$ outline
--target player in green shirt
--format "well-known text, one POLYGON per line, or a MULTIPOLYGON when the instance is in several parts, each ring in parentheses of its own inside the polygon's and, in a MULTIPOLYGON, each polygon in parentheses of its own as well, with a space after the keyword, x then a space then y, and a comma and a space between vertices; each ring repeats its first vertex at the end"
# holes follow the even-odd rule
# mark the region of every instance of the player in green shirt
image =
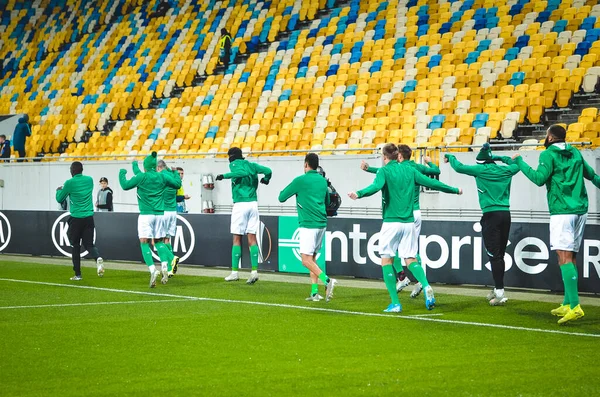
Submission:
MULTIPOLYGON (((426 165, 419 164, 411 160, 412 154, 412 149, 406 145, 398 145, 399 153, 398 162, 402 162, 414 168, 423 175, 432 176, 440 175, 440 170, 438 166, 432 162, 430 157, 427 156, 424 158, 426 165)), ((406 275, 402 265, 402 259, 396 254, 393 265, 398 278, 396 285, 397 292, 400 292, 410 284, 410 280, 406 275)), ((422 222, 422 216, 420 208, 420 197, 421 185, 415 185, 413 213, 417 239, 420 235, 422 222)), ((417 281, 411 293, 411 298, 416 298, 422 291, 422 285, 417 281)), ((369 164, 363 161, 360 168, 370 173, 376 173, 380 168, 374 167, 370 167, 369 164)), ((421 262, 419 254, 417 252, 417 262, 421 262)))
POLYGON ((81 275, 80 262, 81 261, 80 252, 82 244, 96 261, 98 277, 102 277, 104 273, 103 259, 100 255, 94 243, 94 231, 95 227, 93 215, 93 189, 94 185, 93 180, 90 176, 83 175, 83 166, 81 162, 76 161, 71 164, 70 169, 72 177, 56 190, 56 201, 61 204, 68 196, 70 205, 70 217, 68 221, 68 235, 72 248, 72 257, 73 269, 76 275, 70 279, 77 282, 82 279, 81 275))
MULTIPOLYGON (((178 189, 166 186, 164 190, 164 213, 162 217, 163 226, 165 234, 163 241, 169 252, 169 257, 167 263, 168 276, 171 277, 176 273, 178 269, 179 257, 175 256, 173 250, 170 239, 175 237, 177 220, 177 205, 176 198, 178 189)), ((173 180, 181 186, 181 182, 180 175, 176 168, 169 169, 163 159, 157 162, 157 172, 165 175, 165 177, 173 180)), ((141 173, 137 161, 133 163, 133 171, 136 176, 141 173)))
POLYGON ((497 157, 493 157, 489 143, 485 143, 476 158, 478 164, 470 166, 464 165, 453 155, 445 154, 445 162, 449 163, 456 172, 475 177, 476 181, 480 206, 483 213, 481 221, 483 239, 486 251, 490 260, 495 287, 487 297, 489 304, 493 306, 504 305, 508 300, 505 295, 504 284, 505 263, 504 259, 511 225, 510 204, 510 192, 512 177, 519 172, 519 167, 515 165, 504 166, 496 164, 497 157))
POLYGON ((396 289, 396 278, 394 273, 393 262, 397 252, 415 277, 423 286, 425 293, 425 305, 428 310, 432 310, 435 305, 435 298, 422 267, 416 258, 418 250, 418 241, 414 224, 413 208, 414 204, 415 184, 425 186, 448 193, 462 194, 462 190, 444 184, 436 180, 424 176, 408 163, 397 161, 399 150, 394 144, 386 144, 382 150, 384 166, 377 173, 374 182, 364 189, 349 193, 349 197, 354 200, 372 195, 380 191, 382 192, 382 204, 383 224, 380 232, 379 247, 384 281, 392 302, 383 312, 401 312, 402 308, 396 289))
POLYGON ((327 180, 316 171, 319 166, 319 156, 313 153, 308 153, 305 158, 304 174, 296 178, 285 188, 279 193, 279 201, 283 203, 293 196, 296 196, 296 203, 298 215, 300 243, 300 250, 303 266, 310 270, 312 285, 311 294, 307 301, 319 301, 323 299, 318 293, 318 282, 319 278, 326 286, 326 302, 333 298, 333 291, 337 281, 328 277, 318 266, 316 262, 316 257, 321 248, 325 234, 327 223, 326 207, 329 203, 329 196, 327 180))
POLYGON ((239 280, 238 270, 241 257, 242 236, 247 234, 252 270, 246 284, 254 284, 258 279, 258 260, 259 250, 256 237, 260 226, 257 198, 257 191, 259 180, 257 175, 261 174, 265 176, 259 182, 268 185, 272 175, 271 169, 248 161, 244 159, 241 149, 233 147, 228 150, 230 173, 216 175, 216 180, 231 179, 233 202, 234 202, 231 219, 231 232, 233 236, 232 257, 232 272, 224 281, 235 281, 239 280))
POLYGON ((561 125, 552 125, 547 131, 545 143, 546 150, 541 153, 537 170, 532 169, 517 153, 513 159, 525 176, 538 186, 546 185, 548 206, 550 214, 550 242, 551 250, 556 251, 564 285, 565 293, 562 305, 550 312, 554 315, 561 316, 557 323, 562 324, 584 317, 584 313, 579 303, 578 286, 578 272, 576 266, 576 254, 579 250, 583 238, 588 209, 588 198, 584 179, 590 180, 596 187, 600 189, 600 178, 583 158, 579 151, 565 142, 566 130, 561 125))
POLYGON ((151 289, 156 286, 156 280, 160 272, 155 267, 149 242, 153 241, 161 261, 162 283, 166 284, 168 280, 168 265, 170 257, 168 248, 162 240, 166 236, 162 219, 164 212, 164 191, 166 187, 177 189, 181 184, 176 179, 156 171, 157 159, 157 152, 152 152, 143 162, 145 172, 139 173, 129 180, 126 178, 127 170, 121 169, 119 175, 119 181, 122 188, 127 191, 137 187, 138 206, 140 211, 138 219, 138 235, 143 258, 151 273, 150 284, 151 289))

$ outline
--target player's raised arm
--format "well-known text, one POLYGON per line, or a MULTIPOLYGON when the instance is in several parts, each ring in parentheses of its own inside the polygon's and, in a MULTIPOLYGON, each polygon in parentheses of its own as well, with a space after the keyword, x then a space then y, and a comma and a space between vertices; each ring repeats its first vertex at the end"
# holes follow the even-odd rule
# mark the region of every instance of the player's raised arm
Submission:
POLYGON ((134 175, 138 175, 138 174, 142 173, 142 172, 140 168, 137 160, 133 160, 132 164, 132 168, 134 175))
POLYGON ((446 193, 453 194, 462 194, 462 189, 458 188, 447 185, 435 179, 430 178, 423 175, 415 170, 415 181, 418 185, 425 186, 432 189, 446 193))
POLYGON ((422 174, 431 176, 440 175, 441 172, 439 167, 434 163, 432 162, 430 157, 428 155, 424 158, 426 165, 420 164, 415 164, 417 170, 422 174))
POLYGON ((594 170, 585 160, 586 159, 581 159, 583 160, 584 174, 583 172, 584 178, 585 178, 589 180, 598 188, 600 188, 600 176, 596 174, 594 170))
POLYGON ((164 177, 166 185, 174 189, 179 189, 181 186, 181 180, 179 176, 179 174, 169 170, 168 172, 162 173, 164 177))
POLYGON ((229 164, 230 172, 228 173, 217 175, 216 180, 219 181, 225 179, 241 178, 251 176, 252 172, 251 171, 232 162, 232 163, 229 164))
POLYGON ((290 198, 298 193, 298 178, 295 178, 292 182, 281 191, 279 195, 278 200, 282 203, 286 201, 290 198))
POLYGON ((473 166, 464 165, 453 155, 449 154, 445 154, 445 162, 448 162, 455 171, 462 174, 473 176, 479 176, 481 172, 481 168, 477 165, 473 166))
POLYGON ((375 167, 371 167, 368 163, 363 160, 361 163, 361 169, 369 173, 371 173, 376 174, 379 169, 380 168, 375 167))
POLYGON ((256 173, 260 174, 265 176, 259 181, 263 184, 268 185, 272 176, 272 170, 269 168, 265 166, 255 163, 253 163, 254 168, 256 173))
POLYGON ((547 182, 550 177, 552 173, 553 167, 553 161, 551 155, 546 151, 541 153, 537 170, 535 170, 526 163, 519 154, 513 155, 513 159, 523 174, 531 181, 538 186, 543 186, 547 182))
POLYGON ((121 169, 119 173, 119 182, 122 189, 126 190, 130 190, 138 186, 138 185, 143 178, 145 174, 141 173, 128 180, 126 176, 127 172, 125 169, 121 169))
POLYGON ((369 197, 380 191, 385 185, 385 178, 384 173, 381 168, 377 173, 374 182, 370 185, 365 188, 360 190, 355 193, 357 198, 369 197))

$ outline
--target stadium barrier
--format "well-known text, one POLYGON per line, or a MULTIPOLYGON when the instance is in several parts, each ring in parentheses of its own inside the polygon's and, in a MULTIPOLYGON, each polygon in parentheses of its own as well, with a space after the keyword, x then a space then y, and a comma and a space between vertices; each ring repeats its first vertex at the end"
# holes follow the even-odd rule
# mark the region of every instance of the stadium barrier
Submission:
MULTIPOLYGON (((433 282, 451 284, 491 285, 492 280, 489 263, 482 242, 479 222, 457 221, 453 222, 424 220, 420 238, 420 252, 429 280, 433 282)), ((377 279, 381 277, 378 254, 378 235, 381 225, 381 219, 330 218, 324 243, 317 262, 333 275, 377 279)), ((549 232, 547 223, 513 223, 506 258, 506 283, 507 287, 561 291, 563 286, 555 255, 548 249, 549 232)), ((69 213, 54 211, 2 211, 0 215, 0 253, 40 256, 71 256, 67 235, 69 213)), ((231 240, 228 215, 178 214, 177 234, 172 243, 176 254, 181 257, 183 264, 228 267, 231 259, 231 240)), ((307 272, 301 265, 298 251, 299 245, 297 218, 293 216, 262 216, 259 236, 261 271, 301 273, 307 272)), ((132 213, 97 213, 95 217, 97 246, 105 259, 142 263, 137 236, 137 215, 132 213)), ((577 260, 580 278, 579 287, 581 292, 600 293, 600 225, 587 225, 585 237, 577 260)), ((245 248, 241 268, 249 268, 248 252, 245 248)))
MULTIPOLYGON (((299 155, 306 153, 311 153, 341 155, 348 153, 356 155, 361 154, 375 155, 380 154, 381 148, 384 144, 380 144, 373 148, 367 148, 303 149, 292 150, 244 151, 244 156, 249 157, 299 155)), ((120 160, 141 160, 147 156, 147 154, 136 154, 106 155, 86 155, 50 157, 40 156, 23 158, 23 160, 35 162, 46 161, 74 161, 95 160, 99 161, 120 160)), ((479 150, 483 145, 440 145, 434 146, 410 145, 415 152, 419 153, 419 158, 427 153, 433 153, 450 152, 458 150, 479 150)), ((202 158, 212 158, 216 157, 227 158, 227 152, 177 152, 175 153, 158 154, 163 157, 168 160, 177 159, 202 158)), ((518 150, 522 148, 526 148, 526 150, 534 150, 541 145, 538 143, 515 143, 492 144, 492 150, 497 148, 518 150)), ((580 146, 584 149, 593 143, 589 141, 584 141, 580 142, 569 142, 570 145, 576 146, 580 146)))

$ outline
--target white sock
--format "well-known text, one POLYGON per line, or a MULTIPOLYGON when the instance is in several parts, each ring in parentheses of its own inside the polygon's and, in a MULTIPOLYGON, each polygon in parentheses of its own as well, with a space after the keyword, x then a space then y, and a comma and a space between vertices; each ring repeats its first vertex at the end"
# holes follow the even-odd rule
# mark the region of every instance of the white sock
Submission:
POLYGON ((232 270, 232 274, 231 272, 232 275, 237 275, 238 273, 238 271, 236 270, 232 270))
POLYGON ((252 270, 251 273, 251 275, 256 275, 258 273, 257 270, 252 270))
POLYGON ((504 289, 494 289, 494 290, 496 294, 496 295, 501 296, 505 295, 504 294, 504 289))
POLYGON ((162 270, 166 270, 168 268, 167 266, 167 262, 162 262, 161 265, 162 270))
POLYGON ((152 275, 156 270, 156 269, 155 265, 152 265, 148 267, 149 270, 152 275))

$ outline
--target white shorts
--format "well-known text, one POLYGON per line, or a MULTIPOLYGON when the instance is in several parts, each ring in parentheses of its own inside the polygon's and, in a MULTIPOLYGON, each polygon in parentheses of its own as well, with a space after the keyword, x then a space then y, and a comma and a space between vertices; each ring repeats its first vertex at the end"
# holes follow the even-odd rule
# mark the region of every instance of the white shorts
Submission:
POLYGON ((176 233, 177 227, 177 212, 175 211, 165 211, 163 216, 163 226, 166 236, 170 237, 174 237, 176 233))
POLYGON ((395 257, 397 252, 400 258, 415 258, 417 254, 418 250, 417 238, 414 237, 416 232, 414 223, 384 222, 381 229, 379 239, 379 253, 382 258, 391 258, 395 257))
POLYGON ((231 229, 230 227, 231 234, 237 235, 256 234, 258 233, 260 222, 257 202, 241 202, 239 203, 234 203, 231 218, 231 229))
POLYGON ((138 218, 138 236, 141 240, 142 238, 149 239, 155 239, 164 238, 165 234, 163 224, 163 215, 144 215, 140 214, 138 218))
POLYGON ((323 239, 325 235, 325 228, 315 229, 303 228, 299 228, 300 250, 300 254, 311 255, 317 254, 320 250, 322 246, 323 239))
POLYGON ((421 229, 422 219, 421 221, 422 216, 421 214, 421 210, 414 210, 413 213, 414 219, 414 223, 416 234, 415 238, 418 239, 420 235, 421 229))
POLYGON ((584 234, 584 230, 587 219, 587 214, 581 215, 550 215, 550 246, 553 251, 557 250, 574 252, 578 252, 582 242, 584 234))

